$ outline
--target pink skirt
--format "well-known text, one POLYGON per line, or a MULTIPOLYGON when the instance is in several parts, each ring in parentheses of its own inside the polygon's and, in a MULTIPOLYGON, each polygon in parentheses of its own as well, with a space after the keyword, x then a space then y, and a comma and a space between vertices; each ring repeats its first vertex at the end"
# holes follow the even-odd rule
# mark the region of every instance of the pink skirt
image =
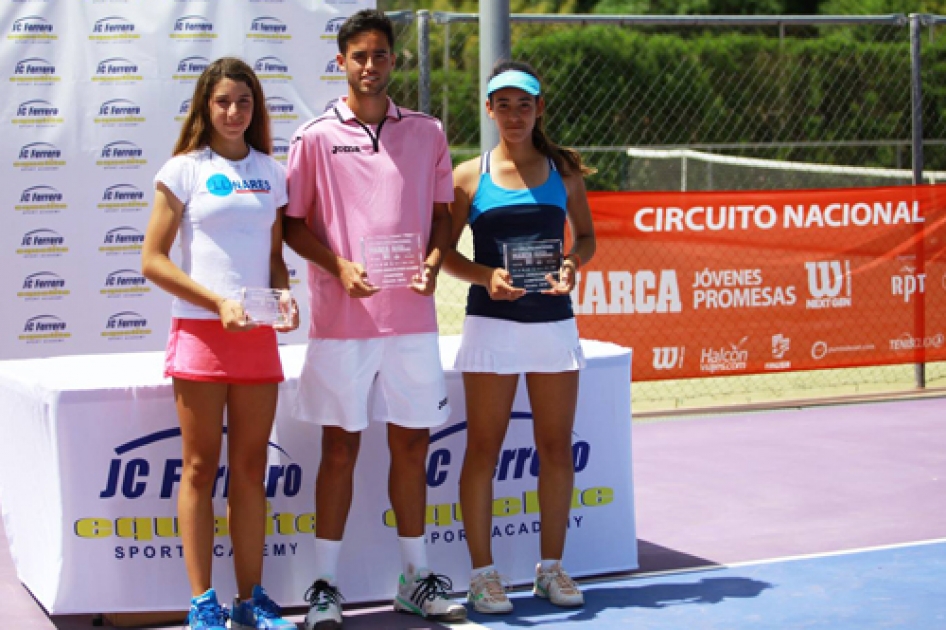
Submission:
POLYGON ((226 331, 219 320, 185 319, 172 319, 165 360, 165 376, 189 380, 241 384, 277 383, 284 380, 275 331, 270 326, 259 326, 246 331, 232 332, 226 331))

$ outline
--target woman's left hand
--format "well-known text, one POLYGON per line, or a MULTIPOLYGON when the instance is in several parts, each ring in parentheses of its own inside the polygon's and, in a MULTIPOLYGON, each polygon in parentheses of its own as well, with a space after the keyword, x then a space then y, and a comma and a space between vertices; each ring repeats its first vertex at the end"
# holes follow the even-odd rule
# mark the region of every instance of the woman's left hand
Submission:
POLYGON ((287 315, 287 323, 273 325, 274 330, 280 333, 286 333, 297 329, 300 323, 300 318, 298 306, 296 300, 292 296, 289 290, 283 289, 280 295, 280 311, 287 315))
POLYGON ((559 278, 557 281, 552 274, 547 274, 545 279, 549 282, 550 288, 542 291, 543 294, 554 295, 565 295, 570 293, 574 288, 576 280, 576 269, 574 263, 567 257, 563 262, 559 272, 559 278))

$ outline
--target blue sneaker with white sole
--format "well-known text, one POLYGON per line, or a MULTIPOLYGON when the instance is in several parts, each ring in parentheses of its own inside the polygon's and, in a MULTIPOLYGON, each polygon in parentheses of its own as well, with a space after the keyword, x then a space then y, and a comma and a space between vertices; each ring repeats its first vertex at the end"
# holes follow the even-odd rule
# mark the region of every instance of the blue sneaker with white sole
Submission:
POLYGON ((191 605, 187 620, 189 630, 226 630, 228 614, 225 608, 219 604, 215 591, 211 588, 203 594, 191 599, 191 605))
POLYGON ((246 601, 234 600, 231 615, 231 630, 257 630, 274 629, 293 630, 297 628, 296 624, 282 618, 280 607, 269 597, 261 586, 254 585, 251 599, 246 601))

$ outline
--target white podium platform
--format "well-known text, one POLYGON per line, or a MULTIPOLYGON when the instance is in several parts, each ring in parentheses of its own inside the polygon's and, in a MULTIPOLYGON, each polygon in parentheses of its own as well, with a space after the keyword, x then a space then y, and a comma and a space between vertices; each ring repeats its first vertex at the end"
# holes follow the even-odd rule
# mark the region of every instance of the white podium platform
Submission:
MULTIPOLYGON (((176 519, 176 491, 180 475, 180 438, 169 379, 162 378, 163 352, 82 356, 0 362, 0 505, 19 578, 50 614, 181 610, 189 595, 176 519)), ((630 351, 611 344, 581 341, 590 365, 582 372, 574 445, 576 477, 565 562, 575 576, 634 569, 637 563, 631 467, 630 351)), ((266 486, 270 504, 264 582, 272 597, 284 605, 300 605, 312 579, 313 489, 320 447, 319 428, 293 420, 290 413, 304 354, 304 345, 280 348, 287 379, 281 386, 277 418, 270 444, 266 486)), ((342 552, 339 585, 348 602, 391 599, 400 569, 393 519, 386 493, 387 452, 383 428, 374 425, 366 431, 356 475, 356 495, 342 552)), ((496 474, 493 542, 498 568, 516 584, 530 581, 538 555, 539 520, 531 419, 525 387, 520 385, 507 438, 496 474)), ((456 590, 465 590, 470 567, 460 518, 457 487, 466 433, 461 375, 451 369, 459 338, 440 338, 452 412, 448 423, 432 432, 428 464, 428 540, 431 566, 453 578, 456 590)), ((235 592, 226 519, 227 468, 224 460, 215 490, 218 535, 213 584, 225 599, 235 592)))

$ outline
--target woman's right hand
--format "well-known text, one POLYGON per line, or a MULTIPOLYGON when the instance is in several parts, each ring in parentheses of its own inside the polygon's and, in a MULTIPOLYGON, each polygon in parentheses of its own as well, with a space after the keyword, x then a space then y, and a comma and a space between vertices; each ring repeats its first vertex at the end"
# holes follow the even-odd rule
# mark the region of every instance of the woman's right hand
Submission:
POLYGON ((507 270, 503 268, 494 269, 490 278, 488 289, 491 299, 498 300, 513 301, 521 297, 526 293, 525 289, 514 287, 511 276, 507 270))
POLYGON ((218 312, 221 323, 225 330, 233 332, 247 330, 256 326, 254 323, 249 321, 240 302, 233 299, 224 298, 218 304, 218 312))

